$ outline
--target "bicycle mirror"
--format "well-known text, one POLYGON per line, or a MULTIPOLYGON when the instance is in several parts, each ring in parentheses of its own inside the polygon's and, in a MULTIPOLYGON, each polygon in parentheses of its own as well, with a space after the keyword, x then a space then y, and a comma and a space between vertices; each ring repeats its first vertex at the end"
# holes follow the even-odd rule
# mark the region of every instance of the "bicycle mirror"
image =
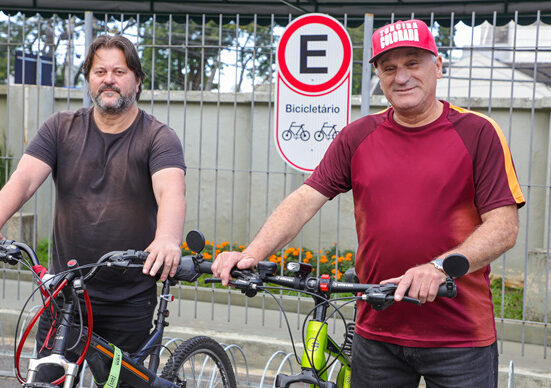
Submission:
POLYGON ((469 269, 469 262, 465 256, 460 254, 451 254, 444 259, 443 264, 443 268, 446 273, 453 278, 457 278, 462 276, 466 274, 469 269))
POLYGON ((188 247, 192 252, 199 253, 204 249, 205 245, 205 238, 203 234, 199 231, 197 230, 192 230, 187 234, 186 238, 186 242, 188 246, 188 247))

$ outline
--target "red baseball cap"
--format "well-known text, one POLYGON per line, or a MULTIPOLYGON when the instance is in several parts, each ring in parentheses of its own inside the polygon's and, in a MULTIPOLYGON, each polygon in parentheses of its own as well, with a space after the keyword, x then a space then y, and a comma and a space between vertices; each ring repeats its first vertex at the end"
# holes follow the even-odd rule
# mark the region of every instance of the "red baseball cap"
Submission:
POLYGON ((414 47, 426 50, 438 56, 438 52, 434 38, 428 27, 423 21, 417 19, 398 21, 380 28, 372 35, 372 43, 373 55, 369 62, 373 64, 380 55, 390 50, 401 47, 414 47))

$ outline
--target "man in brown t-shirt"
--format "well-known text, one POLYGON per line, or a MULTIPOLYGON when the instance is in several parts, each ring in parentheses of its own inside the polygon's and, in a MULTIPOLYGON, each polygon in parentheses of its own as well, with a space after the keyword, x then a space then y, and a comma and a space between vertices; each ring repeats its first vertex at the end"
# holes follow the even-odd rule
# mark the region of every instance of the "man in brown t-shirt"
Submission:
MULTIPOLYGON (((155 276, 162 266, 161 279, 174 274, 180 259, 185 213, 185 166, 181 144, 175 132, 137 107, 144 77, 138 55, 132 43, 124 37, 103 35, 93 42, 83 66, 83 70, 94 104, 93 108, 83 108, 75 112, 59 112, 48 118, 27 148, 11 178, 0 192, 0 226, 4 224, 34 193, 51 172, 56 188, 56 200, 53 230, 53 258, 51 272, 56 273, 65 270, 67 260, 74 258, 82 265, 92 263, 108 251, 132 249, 150 252, 142 273, 138 270, 119 271, 102 269, 87 286, 92 301, 94 314, 94 331, 129 353, 135 351, 149 331, 156 300, 155 276)), ((41 356, 48 354, 48 345, 44 340, 49 329, 49 317, 42 317, 37 338, 41 356)))

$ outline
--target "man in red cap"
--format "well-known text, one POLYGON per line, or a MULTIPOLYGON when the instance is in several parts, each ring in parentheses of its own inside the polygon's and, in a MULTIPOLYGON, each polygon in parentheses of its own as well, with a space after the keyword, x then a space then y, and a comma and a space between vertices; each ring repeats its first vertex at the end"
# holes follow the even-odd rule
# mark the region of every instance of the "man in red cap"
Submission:
POLYGON ((358 244, 356 271, 362 283, 399 283, 394 297, 398 302, 406 295, 419 299, 425 304, 420 307, 407 303, 396 303, 380 313, 360 302, 352 353, 352 387, 415 387, 423 375, 428 387, 447 386, 496 387, 498 366, 495 325, 489 283, 490 263, 515 244, 518 232, 518 208, 525 203, 516 175, 508 145, 496 121, 479 113, 457 107, 436 98, 436 82, 442 75, 442 59, 438 54, 434 39, 426 24, 418 19, 393 23, 377 30, 373 36, 373 56, 370 62, 375 66, 381 87, 391 107, 381 112, 358 119, 340 132, 311 176, 279 205, 244 252, 231 252, 218 255, 212 271, 227 284, 230 269, 235 265, 241 268, 251 267, 291 241, 324 203, 342 192, 353 190, 358 244), (468 258, 470 265, 468 274, 457 280, 458 295, 455 299, 435 298, 438 287, 446 279, 441 265, 443 257, 458 252, 468 258))

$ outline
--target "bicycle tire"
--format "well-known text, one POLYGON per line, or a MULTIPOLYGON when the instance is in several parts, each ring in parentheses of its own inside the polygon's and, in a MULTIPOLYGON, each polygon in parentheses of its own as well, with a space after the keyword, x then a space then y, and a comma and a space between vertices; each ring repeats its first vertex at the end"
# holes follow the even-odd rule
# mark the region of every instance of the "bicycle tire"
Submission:
POLYGON ((286 130, 282 132, 282 139, 286 141, 290 140, 293 134, 292 133, 290 130, 286 130))
POLYGON ((198 336, 190 339, 179 345, 170 357, 162 370, 161 377, 175 383, 182 383, 185 379, 187 388, 197 387, 206 386, 204 387, 218 386, 226 388, 236 388, 237 386, 235 375, 231 362, 225 351, 219 343, 209 337, 203 336, 198 336), (213 376, 217 377, 215 382, 222 385, 213 385, 204 380, 203 374, 208 361, 207 356, 215 364, 208 367, 213 369, 207 371, 207 380, 213 381, 213 376), (199 361, 203 363, 199 376, 196 375, 195 359, 196 356, 205 357, 199 361), (213 373, 216 373, 214 366, 218 369, 217 376, 213 373), (207 384, 200 385, 204 382, 207 384))
POLYGON ((314 139, 319 142, 323 140, 324 136, 324 135, 323 131, 319 130, 321 131, 316 131, 314 134, 314 139))

